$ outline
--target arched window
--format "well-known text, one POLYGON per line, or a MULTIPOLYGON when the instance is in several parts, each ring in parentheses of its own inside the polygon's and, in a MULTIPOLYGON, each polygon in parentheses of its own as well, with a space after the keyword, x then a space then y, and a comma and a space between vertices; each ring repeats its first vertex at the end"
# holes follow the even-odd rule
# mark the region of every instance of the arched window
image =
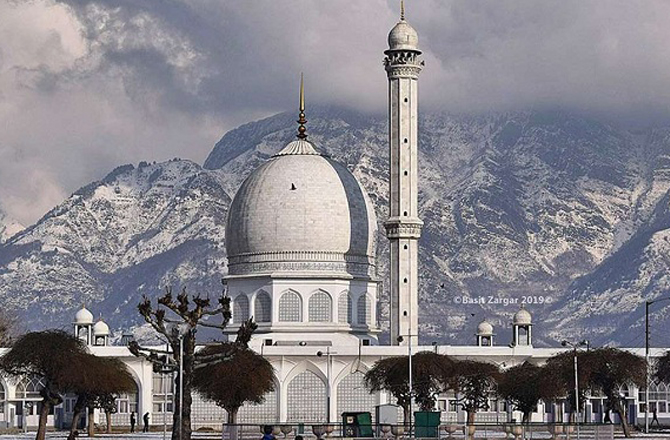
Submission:
POLYGON ((305 423, 325 421, 326 403, 326 384, 314 373, 310 371, 304 371, 298 375, 288 384, 287 391, 288 406, 287 404, 287 422, 300 422, 305 423))
POLYGON ((338 303, 338 322, 344 324, 349 324, 353 323, 353 301, 351 296, 348 292, 344 292, 339 296, 338 303))
POLYGON ((255 313, 255 318, 256 322, 260 323, 264 323, 271 322, 272 316, 272 312, 271 299, 269 294, 264 291, 260 291, 256 296, 254 303, 255 313))
POLYGON ((245 321, 249 318, 249 300, 245 294, 240 294, 235 297, 233 304, 233 323, 241 323, 245 321))
POLYGON ((340 414, 344 412, 370 412, 374 414, 373 410, 377 402, 377 396, 367 390, 365 385, 364 374, 360 372, 355 372, 342 379, 337 386, 337 413, 340 414))
POLYGON ((26 378, 22 380, 17 384, 16 389, 16 399, 31 399, 42 400, 40 393, 44 386, 43 379, 34 377, 32 378, 26 378))
POLYGON ((325 291, 318 291, 310 296, 308 305, 309 321, 312 322, 332 322, 332 303, 331 298, 325 291))
POLYGON ((357 323, 363 325, 369 325, 371 322, 371 302, 367 294, 364 294, 359 297, 357 304, 357 323))
POLYGON ((288 322, 302 322, 302 300, 298 293, 291 291, 287 291, 279 298, 279 321, 288 322))

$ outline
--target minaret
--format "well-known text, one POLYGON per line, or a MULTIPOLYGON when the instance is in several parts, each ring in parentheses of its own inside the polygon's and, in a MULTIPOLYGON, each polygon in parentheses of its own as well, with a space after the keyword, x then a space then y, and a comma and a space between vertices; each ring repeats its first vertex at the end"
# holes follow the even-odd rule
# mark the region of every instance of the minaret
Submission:
POLYGON ((418 47, 418 36, 415 30, 405 21, 404 6, 401 1, 401 19, 390 32, 388 38, 389 49, 384 52, 386 56, 384 61, 389 83, 389 135, 390 157, 390 213, 385 225, 390 245, 391 343, 404 345, 410 342, 415 346, 418 341, 418 243, 423 223, 418 216, 418 132, 417 128, 418 110, 418 77, 423 65, 418 47))

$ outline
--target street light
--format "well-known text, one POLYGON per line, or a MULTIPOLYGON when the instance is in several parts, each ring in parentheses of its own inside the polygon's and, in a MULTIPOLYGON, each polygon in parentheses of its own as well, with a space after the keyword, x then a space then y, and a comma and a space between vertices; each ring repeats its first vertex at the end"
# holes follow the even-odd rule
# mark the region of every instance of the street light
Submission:
POLYGON ((580 437, 580 411, 579 398, 578 375, 578 363, 577 352, 578 346, 586 346, 590 348, 589 341, 583 340, 576 345, 564 339, 560 344, 564 347, 569 346, 573 348, 574 356, 574 365, 575 387, 576 419, 577 435, 577 439, 581 438, 580 437))
POLYGON ((664 297, 653 300, 645 300, 645 352, 646 368, 645 391, 645 433, 649 433, 649 394, 650 376, 649 372, 650 368, 650 355, 649 332, 649 309, 652 304, 663 301, 670 300, 670 297, 664 297))
POLYGON ((408 435, 411 435, 412 429, 413 407, 413 388, 412 347, 412 337, 418 337, 418 335, 413 335, 399 335, 397 338, 398 343, 403 342, 405 336, 408 338, 408 366, 409 370, 408 375, 409 401, 409 431, 408 435))
MULTIPOLYGON (((332 364, 332 355, 338 353, 330 351, 330 347, 326 347, 326 354, 325 352, 327 363, 327 405, 326 409, 327 415, 327 424, 330 424, 331 420, 331 397, 332 393, 331 386, 332 364)), ((325 354, 321 351, 319 351, 315 354, 319 357, 321 357, 325 354)))

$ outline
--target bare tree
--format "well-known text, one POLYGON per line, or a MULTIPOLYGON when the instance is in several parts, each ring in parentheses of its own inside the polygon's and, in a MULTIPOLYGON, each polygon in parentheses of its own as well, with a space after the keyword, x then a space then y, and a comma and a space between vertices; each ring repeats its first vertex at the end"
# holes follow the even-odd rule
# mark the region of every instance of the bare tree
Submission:
MULTIPOLYGON (((142 347, 134 341, 128 347, 134 355, 143 357, 160 368, 168 367, 178 372, 178 366, 181 358, 183 381, 177 373, 176 383, 183 383, 183 390, 176 386, 173 419, 172 440, 191 440, 191 413, 193 381, 194 371, 216 362, 229 359, 233 356, 232 352, 223 348, 215 354, 196 353, 196 334, 199 327, 213 328, 223 332, 230 321, 230 298, 223 292, 218 299, 216 306, 212 306, 210 299, 199 296, 189 296, 184 289, 175 299, 170 289, 166 289, 166 294, 157 299, 157 305, 153 305, 150 299, 144 297, 138 308, 140 313, 153 329, 166 339, 171 348, 171 354, 164 350, 142 347), (205 319, 212 317, 221 317, 221 322, 215 323, 205 319), (179 405, 183 399, 183 408, 179 405)), ((239 327, 237 339, 242 342, 250 340, 254 327, 252 320, 248 320, 239 327)), ((221 341, 220 346, 226 347, 221 341)))
POLYGON ((77 365, 77 361, 87 354, 85 345, 78 339, 60 330, 49 330, 45 331, 28 333, 18 338, 8 352, 0 358, 0 369, 10 375, 17 377, 40 377, 43 381, 44 385, 40 392, 42 403, 39 416, 39 425, 35 440, 44 440, 48 415, 52 408, 62 402, 61 394, 73 390, 81 379, 80 371, 77 365))

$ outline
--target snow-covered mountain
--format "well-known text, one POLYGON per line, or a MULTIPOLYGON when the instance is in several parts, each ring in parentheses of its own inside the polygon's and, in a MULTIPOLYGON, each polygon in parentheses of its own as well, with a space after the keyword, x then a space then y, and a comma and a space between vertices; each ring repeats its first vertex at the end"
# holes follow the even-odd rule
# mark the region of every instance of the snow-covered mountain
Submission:
MULTIPOLYGON (((561 111, 472 116, 425 114, 420 121, 420 214, 425 223, 421 246, 420 320, 424 342, 471 343, 476 325, 484 317, 495 323, 498 343, 510 340, 509 322, 523 300, 535 319, 534 336, 538 344, 565 337, 590 337, 599 342, 630 342, 620 322, 639 325, 644 299, 663 295, 670 285, 668 254, 670 182, 670 129, 631 132, 561 111)), ((141 294, 158 295, 163 285, 187 285, 189 290, 216 293, 220 276, 225 273, 224 224, 229 201, 244 178, 295 135, 295 114, 285 113, 233 129, 218 142, 202 167, 187 161, 121 167, 102 180, 85 187, 0 248, 0 299, 25 314, 33 327, 68 324, 74 309, 84 302, 103 312, 114 328, 140 322, 135 308, 141 294)), ((381 222, 387 216, 387 139, 385 118, 325 107, 309 113, 308 136, 321 151, 348 165, 370 194, 381 222)), ((378 238, 379 278, 385 281, 387 273, 387 245, 381 231, 378 238)), ((382 296, 382 316, 387 310, 387 297, 382 296)))
POLYGON ((8 216, 5 212, 0 209, 0 243, 2 243, 25 228, 17 221, 8 216))
POLYGON ((166 163, 121 166, 101 180, 83 187, 33 225, 15 236, 0 249, 0 293, 4 306, 23 315, 29 327, 68 326, 75 310, 83 304, 100 313, 116 327, 139 324, 136 306, 143 294, 154 296, 160 293, 161 286, 172 285, 177 289, 184 284, 192 291, 209 292, 220 291, 220 278, 225 266, 223 243, 225 219, 230 198, 221 185, 218 173, 204 170, 192 161, 174 160, 166 163))

